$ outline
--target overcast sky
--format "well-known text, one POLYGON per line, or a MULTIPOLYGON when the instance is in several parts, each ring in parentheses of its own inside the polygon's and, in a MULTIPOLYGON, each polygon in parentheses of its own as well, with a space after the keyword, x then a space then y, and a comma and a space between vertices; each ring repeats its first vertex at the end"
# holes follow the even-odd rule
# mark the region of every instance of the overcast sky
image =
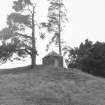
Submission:
MULTIPOLYGON (((105 0, 64 0, 67 10, 69 22, 66 27, 64 32, 62 34, 62 38, 72 47, 77 46, 87 38, 90 40, 92 40, 94 42, 98 40, 99 41, 105 41, 105 0)), ((12 0, 1 0, 0 3, 0 31, 4 26, 5 28, 6 22, 6 18, 9 13, 11 13, 11 10, 12 0)), ((40 59, 40 60, 37 61, 40 62, 42 56, 43 57, 46 53, 47 52, 43 51, 42 52, 42 47, 45 51, 45 45, 44 42, 41 42, 40 43, 39 49, 40 53, 39 52, 40 56, 37 58, 40 59)), ((41 14, 43 15, 45 14, 43 14, 45 9, 40 9, 41 14)), ((42 2, 42 8, 45 8, 43 4, 42 2)))

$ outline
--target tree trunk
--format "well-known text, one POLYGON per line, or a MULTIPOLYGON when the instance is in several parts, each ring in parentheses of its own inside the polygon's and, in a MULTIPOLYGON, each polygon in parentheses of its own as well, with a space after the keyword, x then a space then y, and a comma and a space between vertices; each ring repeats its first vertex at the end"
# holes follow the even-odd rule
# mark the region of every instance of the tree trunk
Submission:
POLYGON ((59 42, 58 41, 59 45, 59 53, 62 57, 61 45, 61 38, 60 37, 61 35, 59 31, 59 40, 58 38, 59 42))
POLYGON ((59 23, 58 28, 59 34, 58 39, 59 43, 58 41, 59 45, 59 53, 62 57, 62 53, 61 48, 62 50, 61 45, 61 14, 60 16, 61 9, 60 0, 59 1, 59 23))
POLYGON ((31 62, 31 68, 35 68, 34 67, 36 64, 36 47, 35 34, 35 24, 34 19, 35 11, 35 7, 33 6, 32 20, 32 49, 31 62))
POLYGON ((33 54, 31 56, 31 69, 33 69, 35 67, 36 63, 36 56, 37 55, 33 54))

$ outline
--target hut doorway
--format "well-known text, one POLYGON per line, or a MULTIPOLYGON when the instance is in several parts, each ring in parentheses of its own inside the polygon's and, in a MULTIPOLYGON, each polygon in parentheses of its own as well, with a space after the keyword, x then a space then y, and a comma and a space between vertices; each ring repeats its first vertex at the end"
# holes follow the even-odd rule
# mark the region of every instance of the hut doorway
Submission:
POLYGON ((54 64, 55 67, 59 67, 59 63, 58 59, 55 59, 54 64))

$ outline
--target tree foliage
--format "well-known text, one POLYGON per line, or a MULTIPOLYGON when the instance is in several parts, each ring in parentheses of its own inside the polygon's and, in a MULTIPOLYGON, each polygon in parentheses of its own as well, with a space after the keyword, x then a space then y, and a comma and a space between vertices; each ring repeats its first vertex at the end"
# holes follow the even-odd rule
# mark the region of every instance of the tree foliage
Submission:
POLYGON ((34 18, 35 12, 35 7, 34 3, 33 3, 29 0, 16 0, 18 1, 14 1, 13 9, 16 11, 13 13, 12 13, 8 16, 7 23, 8 24, 10 29, 12 32, 13 33, 14 33, 16 37, 17 35, 19 39, 22 44, 22 47, 24 47, 24 52, 26 52, 30 55, 32 63, 33 64, 31 64, 33 68, 35 64, 36 66, 36 55, 37 53, 35 43, 36 45, 35 36, 35 22, 34 18), (27 28, 30 28, 31 32, 31 34, 30 35, 24 34, 23 34, 27 28))
POLYGON ((90 73, 94 75, 105 77, 105 43, 97 42, 90 48, 92 49, 89 49, 88 54, 86 56, 82 57, 79 63, 80 63, 80 66, 83 71, 90 73))
POLYGON ((49 47, 54 41, 56 46, 57 45, 59 48, 59 52, 61 55, 61 42, 62 44, 61 37, 61 31, 63 30, 64 24, 67 20, 66 11, 65 6, 63 2, 63 0, 47 0, 49 1, 48 16, 48 22, 46 23, 42 23, 42 26, 47 27, 47 30, 48 32, 53 34, 53 36, 51 40, 48 44, 47 47, 49 50, 49 47))
POLYGON ((69 48, 67 47, 64 49, 66 54, 67 53, 68 53, 68 57, 67 62, 68 60, 68 66, 69 68, 72 67, 78 68, 85 72, 95 75, 103 77, 105 77, 105 43, 99 42, 94 43, 94 44, 90 41, 89 40, 85 40, 85 43, 81 43, 79 47, 75 48, 69 48))
POLYGON ((68 46, 63 48, 64 52, 64 54, 65 56, 68 52, 68 59, 65 61, 69 63, 69 65, 67 66, 71 67, 75 67, 79 66, 78 63, 81 59, 81 58, 85 56, 89 53, 88 50, 92 47, 93 43, 87 39, 86 38, 85 43, 82 43, 78 46, 80 47, 73 47, 75 48, 68 47, 68 46))
POLYGON ((11 31, 8 27, 4 28, 0 31, 0 40, 4 41, 10 39, 12 36, 13 38, 13 35, 11 31))
POLYGON ((36 26, 35 13, 36 3, 34 3, 30 0, 17 0, 13 1, 13 8, 14 12, 12 12, 9 16, 8 14, 7 21, 7 25, 9 26, 0 31, 1 48, 6 54, 6 52, 10 53, 6 55, 8 55, 8 57, 3 53, 1 53, 0 51, 1 55, 0 59, 4 58, 4 54, 5 56, 5 60, 6 58, 5 62, 8 59, 15 53, 20 57, 23 57, 27 55, 30 55, 31 59, 31 64, 33 68, 36 64, 36 57, 37 53, 36 44, 35 27, 36 26), (31 32, 30 33, 26 33, 27 30, 31 32), (13 48, 13 50, 9 50, 12 48, 13 48), (9 39, 9 43, 7 43, 8 41, 9 39))
MULTIPOLYGON (((24 50, 26 50, 23 46, 21 41, 17 38, 15 37, 9 38, 10 41, 8 43, 8 40, 4 40, 1 42, 0 49, 0 62, 1 64, 6 63, 7 60, 13 61, 13 59, 17 59, 15 58, 12 59, 13 55, 13 54, 17 54, 18 56, 24 58, 22 57, 26 57, 28 53, 24 50)), ((20 60, 19 57, 18 60, 20 60)))

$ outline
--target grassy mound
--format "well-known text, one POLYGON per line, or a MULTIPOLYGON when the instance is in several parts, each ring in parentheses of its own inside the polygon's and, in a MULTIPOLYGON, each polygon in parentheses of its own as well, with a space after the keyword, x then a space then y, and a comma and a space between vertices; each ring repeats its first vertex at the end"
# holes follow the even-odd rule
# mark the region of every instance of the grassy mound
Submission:
POLYGON ((0 71, 0 105, 45 105, 105 105, 105 84, 104 79, 103 79, 96 77, 83 73, 76 69, 70 70, 59 68, 50 67, 42 66, 38 66, 34 68, 36 69, 31 70, 30 67, 19 68, 7 70, 4 70, 0 71))

